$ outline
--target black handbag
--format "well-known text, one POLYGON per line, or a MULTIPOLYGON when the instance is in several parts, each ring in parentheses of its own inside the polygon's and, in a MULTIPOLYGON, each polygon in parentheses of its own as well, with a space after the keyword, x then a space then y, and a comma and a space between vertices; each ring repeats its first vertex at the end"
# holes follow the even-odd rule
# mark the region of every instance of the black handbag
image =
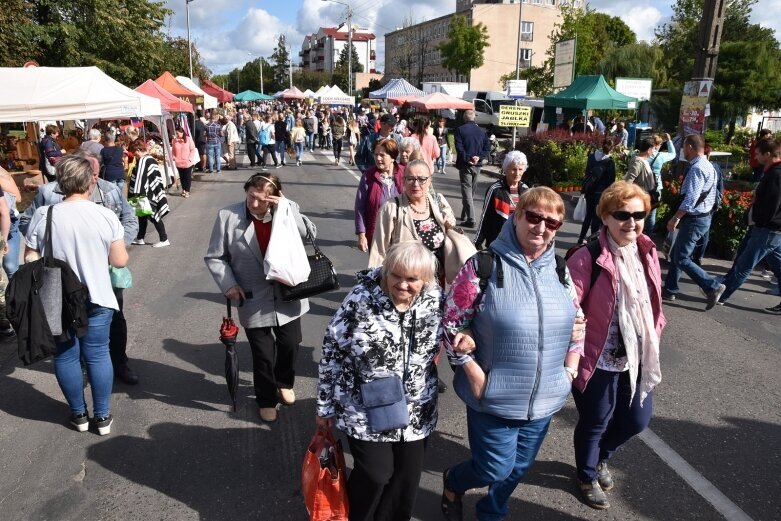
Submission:
POLYGON ((290 302, 307 298, 340 288, 336 272, 332 263, 317 246, 309 228, 307 226, 307 238, 314 249, 314 254, 307 256, 311 271, 307 281, 301 283, 295 286, 280 285, 283 302, 290 302))

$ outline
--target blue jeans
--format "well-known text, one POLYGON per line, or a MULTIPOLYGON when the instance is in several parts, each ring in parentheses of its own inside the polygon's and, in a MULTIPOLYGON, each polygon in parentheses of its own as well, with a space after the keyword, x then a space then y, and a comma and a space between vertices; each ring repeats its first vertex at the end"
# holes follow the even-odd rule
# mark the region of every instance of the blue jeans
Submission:
POLYGON ((302 142, 296 142, 294 143, 296 155, 296 160, 300 162, 304 151, 305 141, 300 141, 302 142))
POLYGON ((123 193, 124 186, 126 181, 123 177, 122 179, 119 179, 111 181, 113 183, 117 186, 121 193, 122 191, 123 193))
POLYGON ((446 158, 448 149, 448 145, 440 145, 440 153, 439 157, 436 162, 436 169, 444 171, 446 164, 446 158))
POLYGON ((476 508, 478 521, 499 521, 507 515, 509 498, 535 459, 547 432, 552 416, 534 420, 510 420, 479 412, 467 406, 467 419, 469 440, 472 458, 449 469, 447 479, 447 488, 458 494, 462 494, 471 489, 489 486, 488 494, 477 502, 476 508))
POLYGON ((313 152, 314 148, 315 140, 315 133, 306 133, 306 148, 311 152, 313 152))
POLYGON ((752 226, 748 231, 741 245, 740 251, 732 267, 727 274, 724 281, 726 289, 722 296, 720 301, 726 301, 745 281, 756 266, 763 258, 767 258, 767 264, 779 281, 781 281, 781 232, 772 231, 767 228, 759 228, 752 226))
POLYGON ((21 237, 19 229, 19 217, 12 217, 8 238, 8 251, 3 258, 2 264, 8 278, 10 279, 15 273, 19 267, 20 241, 21 237))
POLYGON ((208 158, 208 167, 210 171, 215 172, 221 172, 221 143, 215 143, 213 144, 206 144, 206 151, 208 158))
POLYGON ((596 369, 583 394, 573 387, 572 393, 579 415, 579 419, 574 431, 574 445, 578 480, 588 483, 597 479, 597 466, 600 461, 609 459, 621 445, 644 430, 649 424, 653 409, 653 391, 647 395, 641 406, 639 384, 630 404, 631 391, 629 371, 615 372, 596 369))
POLYGON ((280 162, 284 165, 286 162, 286 144, 284 140, 277 140, 275 146, 276 152, 279 156, 280 162))
POLYGON ((684 217, 678 225, 678 235, 669 256, 670 261, 667 275, 665 279, 664 290, 671 294, 676 294, 680 291, 678 283, 682 272, 686 273, 698 286, 706 292, 713 291, 719 287, 719 283, 692 260, 698 242, 702 240, 707 243, 712 216, 707 215, 700 217, 684 217))
POLYGON ((650 211, 646 219, 643 232, 649 236, 653 235, 656 222, 657 208, 650 209, 650 211))
POLYGON ((54 366, 56 378, 73 414, 87 413, 86 403, 84 397, 83 380, 80 359, 84 360, 92 392, 94 412, 94 417, 106 417, 110 411, 110 399, 113 382, 113 369, 109 351, 109 332, 114 310, 88 303, 89 328, 87 334, 80 338, 75 337, 68 341, 58 344, 57 352, 54 358, 54 366))

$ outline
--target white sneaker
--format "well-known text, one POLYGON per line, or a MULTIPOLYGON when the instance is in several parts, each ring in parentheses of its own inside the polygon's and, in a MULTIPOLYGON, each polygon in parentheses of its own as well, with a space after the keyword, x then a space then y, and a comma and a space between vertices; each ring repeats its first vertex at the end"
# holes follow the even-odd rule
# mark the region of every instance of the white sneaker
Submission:
POLYGON ((159 248, 163 247, 170 246, 170 244, 169 240, 165 240, 165 241, 158 242, 153 244, 152 247, 155 248, 159 248))
POLYGON ((132 245, 144 245, 146 244, 144 240, 145 239, 136 239, 131 242, 132 245))
POLYGON ((771 279, 773 276, 773 272, 769 270, 766 269, 761 272, 760 276, 766 279, 771 279))

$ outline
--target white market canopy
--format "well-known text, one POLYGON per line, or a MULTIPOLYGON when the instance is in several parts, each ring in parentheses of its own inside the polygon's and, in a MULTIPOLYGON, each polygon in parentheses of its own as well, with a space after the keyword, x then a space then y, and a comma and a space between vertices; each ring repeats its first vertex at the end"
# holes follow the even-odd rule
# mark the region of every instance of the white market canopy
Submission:
POLYGON ((137 118, 162 115, 160 100, 135 91, 123 85, 102 72, 98 67, 87 67, 48 67, 0 68, 0 122, 24 122, 28 121, 127 118, 137 118))
POLYGON ((335 85, 321 94, 319 100, 320 104, 333 105, 349 105, 351 106, 355 104, 355 98, 352 97, 346 94, 336 85, 335 85))
POLYGON ((322 94, 328 91, 331 87, 327 85, 324 85, 317 90, 312 97, 316 99, 319 99, 322 94))
POLYGON ((389 81, 385 86, 378 90, 370 92, 370 98, 376 98, 383 99, 400 97, 401 96, 424 96, 426 93, 412 85, 402 78, 397 78, 389 81))
POLYGON ((213 109, 218 107, 218 101, 216 97, 208 94, 201 89, 192 81, 188 77, 180 76, 176 76, 176 80, 189 90, 198 94, 203 95, 204 99, 204 109, 213 109))
POLYGON ((309 89, 307 89, 302 93, 308 98, 313 98, 315 97, 315 93, 309 89))

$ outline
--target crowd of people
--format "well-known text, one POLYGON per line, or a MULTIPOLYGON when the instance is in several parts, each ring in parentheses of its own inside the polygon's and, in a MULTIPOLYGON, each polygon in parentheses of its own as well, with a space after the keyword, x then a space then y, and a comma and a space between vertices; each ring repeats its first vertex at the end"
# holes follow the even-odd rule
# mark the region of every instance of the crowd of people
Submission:
MULTIPOLYGON (((70 408, 70 424, 79 432, 94 426, 100 435, 111 433, 110 395, 114 376, 130 384, 139 382, 126 357, 127 330, 119 271, 127 268, 127 245, 144 245, 149 220, 160 237, 154 248, 171 245, 162 219, 169 213, 168 190, 179 179, 183 198, 190 195, 193 169, 215 174, 238 167, 241 142, 252 166, 262 167, 244 183, 242 200, 218 211, 204 261, 223 296, 236 304, 251 348, 255 397, 261 421, 277 422, 281 407, 295 404, 295 369, 308 299, 284 300, 280 283, 265 278, 264 267, 275 222, 283 213, 303 240, 317 231, 298 204, 284 197, 282 176, 269 173, 267 165, 302 164, 304 151, 331 150, 338 166, 344 146, 361 175, 355 196, 355 230, 358 249, 367 254, 367 263, 326 328, 319 367, 315 424, 321 429, 337 428, 346 436, 355 463, 348 482, 350 520, 411 520, 428 437, 436 430, 438 393, 447 391, 436 370, 442 347, 454 372, 453 389, 465 405, 471 457, 443 471, 441 509, 445 520, 464 519, 462 497, 468 490, 488 487, 476 506, 475 518, 494 521, 507 516, 509 498, 535 460, 553 418, 572 393, 578 414, 573 440, 576 486, 585 505, 606 510, 616 479, 607 465, 616 451, 650 424, 655 388, 661 383, 660 340, 666 322, 662 304, 675 300, 681 273, 686 273, 706 294, 706 310, 728 299, 762 259, 781 280, 781 144, 771 136, 760 139, 754 148, 762 172, 751 213, 751 227, 724 281, 709 275, 695 262, 723 188, 700 135, 684 138, 681 152, 687 164, 681 199, 666 227, 677 234, 664 277, 650 231, 661 189, 660 167, 676 155, 669 135, 641 141, 622 181, 609 154, 619 140, 609 134, 588 159, 583 190, 588 208, 577 246, 565 260, 555 253, 555 238, 565 219, 565 205, 560 195, 546 187, 529 187, 522 181, 529 161, 519 150, 505 153, 500 178, 488 188, 479 216, 473 204, 480 172, 490 153, 489 138, 468 110, 457 129, 421 116, 410 124, 392 113, 274 102, 195 118, 194 132, 179 126, 170 144, 177 175, 168 176, 151 143, 130 126, 122 135, 90 130, 81 149, 68 155, 57 145, 58 127, 47 128, 40 155, 54 173, 18 221, 17 235, 26 235, 26 260, 48 252, 69 264, 89 291, 87 332, 58 341, 54 362, 56 377, 70 408), (461 191, 460 224, 450 203, 434 188, 434 176, 445 174, 452 132, 461 191), (90 384, 94 409, 91 419, 84 398, 82 364, 90 384), (463 228, 477 228, 472 239, 463 228)), ((12 245, 11 209, 19 195, 0 178, 0 235, 12 245)), ((781 304, 766 311, 781 315, 781 304)), ((6 258, 15 254, 5 245, 6 258)))

